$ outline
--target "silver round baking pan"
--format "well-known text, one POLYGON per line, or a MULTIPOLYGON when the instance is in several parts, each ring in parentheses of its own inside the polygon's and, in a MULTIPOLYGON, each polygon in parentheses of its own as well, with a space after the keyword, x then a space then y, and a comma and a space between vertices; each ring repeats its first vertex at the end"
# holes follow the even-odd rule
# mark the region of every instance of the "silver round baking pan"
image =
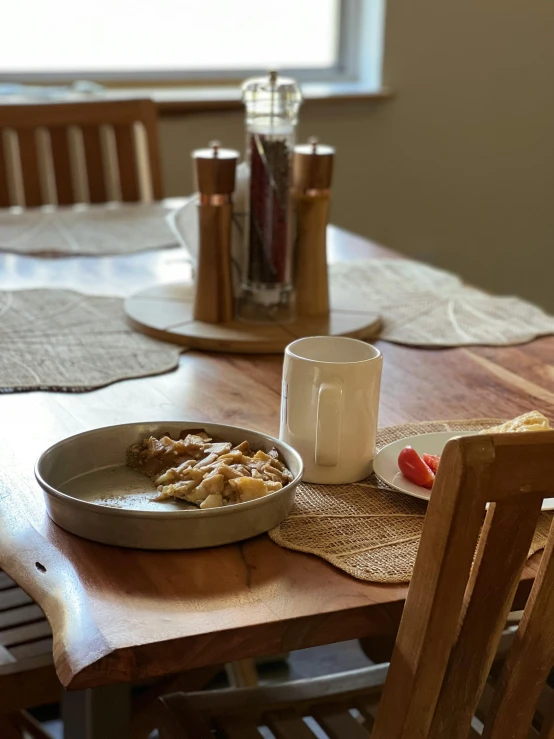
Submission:
POLYGON ((44 492, 48 514, 56 524, 75 534, 98 542, 125 547, 148 549, 188 549, 216 546, 251 538, 276 526, 289 514, 296 488, 302 476, 302 460, 298 453, 285 443, 261 433, 227 425, 185 421, 124 424, 96 429, 70 437, 52 446, 41 455, 36 464, 35 475, 44 492), (268 451, 275 446, 294 477, 293 481, 282 489, 257 500, 225 507, 201 510, 183 501, 150 502, 156 487, 150 479, 126 465, 126 452, 129 446, 147 437, 168 434, 176 439, 182 430, 204 428, 212 438, 237 444, 247 439, 253 448, 268 451))

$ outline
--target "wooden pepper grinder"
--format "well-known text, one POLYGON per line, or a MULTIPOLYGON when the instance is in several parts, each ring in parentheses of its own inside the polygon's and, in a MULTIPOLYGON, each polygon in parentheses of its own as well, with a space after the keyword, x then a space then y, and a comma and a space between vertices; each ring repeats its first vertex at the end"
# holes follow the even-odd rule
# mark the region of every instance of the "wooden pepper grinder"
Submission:
POLYGON ((298 316, 310 316, 329 314, 329 296, 326 251, 326 229, 328 220, 334 153, 333 147, 319 144, 317 138, 311 137, 306 144, 295 146, 293 160, 293 192, 297 213, 297 228, 295 286, 297 310, 298 316))
POLYGON ((199 244, 193 316, 195 320, 210 323, 222 323, 233 320, 233 298, 231 268, 231 246, 232 194, 235 188, 235 175, 237 162, 239 155, 237 151, 228 149, 221 149, 218 141, 212 141, 207 149, 195 150, 192 155, 194 160, 196 185, 199 195, 198 215, 199 219, 199 244))

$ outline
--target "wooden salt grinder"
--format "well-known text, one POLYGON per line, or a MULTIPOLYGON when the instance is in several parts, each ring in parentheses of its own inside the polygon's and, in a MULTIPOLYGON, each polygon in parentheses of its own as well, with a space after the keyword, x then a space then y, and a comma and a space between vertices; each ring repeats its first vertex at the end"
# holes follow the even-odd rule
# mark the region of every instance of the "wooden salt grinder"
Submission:
POLYGON ((198 215, 199 219, 199 247, 193 315, 195 320, 210 323, 223 323, 233 320, 233 299, 231 269, 231 246, 232 194, 235 188, 235 174, 239 152, 228 149, 221 149, 219 142, 215 141, 210 143, 210 148, 195 150, 192 155, 194 160, 196 185, 199 195, 198 215))
POLYGON ((329 190, 331 185, 334 155, 334 148, 319 144, 317 138, 310 138, 308 144, 295 146, 293 160, 293 195, 296 206, 297 218, 297 236, 295 262, 295 285, 297 312, 298 316, 310 316, 329 314, 329 295, 326 250, 326 231, 330 200, 329 190))

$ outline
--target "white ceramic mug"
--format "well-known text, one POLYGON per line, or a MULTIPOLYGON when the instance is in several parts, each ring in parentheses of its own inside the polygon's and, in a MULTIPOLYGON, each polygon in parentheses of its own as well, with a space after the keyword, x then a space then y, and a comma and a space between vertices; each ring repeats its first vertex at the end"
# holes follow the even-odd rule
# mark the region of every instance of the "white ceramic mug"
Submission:
POLYGON ((304 464, 304 480, 308 482, 335 484, 359 481, 371 474, 375 450, 382 362, 381 352, 373 346, 358 340, 342 337, 318 336, 295 340, 285 350, 282 391, 280 438, 294 447, 302 456, 304 464))

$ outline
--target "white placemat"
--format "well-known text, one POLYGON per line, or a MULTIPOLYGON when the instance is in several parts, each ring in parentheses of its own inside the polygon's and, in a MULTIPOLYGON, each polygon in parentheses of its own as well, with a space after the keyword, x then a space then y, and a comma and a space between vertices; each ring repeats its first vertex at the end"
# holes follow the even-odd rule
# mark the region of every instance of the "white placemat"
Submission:
POLYGON ((145 250, 176 246, 179 242, 166 219, 173 209, 164 203, 139 204, 117 204, 64 207, 57 208, 9 209, 0 210, 0 250, 28 255, 49 256, 101 256, 129 254, 145 250))
POLYGON ((401 259, 369 259, 330 265, 329 272, 332 295, 340 295, 341 307, 357 309, 362 295, 364 305, 380 314, 384 323, 379 338, 401 344, 435 347, 451 347, 473 345, 505 346, 524 343, 540 336, 554 334, 554 318, 535 305, 519 298, 495 296, 464 284, 460 278, 449 272, 414 261, 401 259))

